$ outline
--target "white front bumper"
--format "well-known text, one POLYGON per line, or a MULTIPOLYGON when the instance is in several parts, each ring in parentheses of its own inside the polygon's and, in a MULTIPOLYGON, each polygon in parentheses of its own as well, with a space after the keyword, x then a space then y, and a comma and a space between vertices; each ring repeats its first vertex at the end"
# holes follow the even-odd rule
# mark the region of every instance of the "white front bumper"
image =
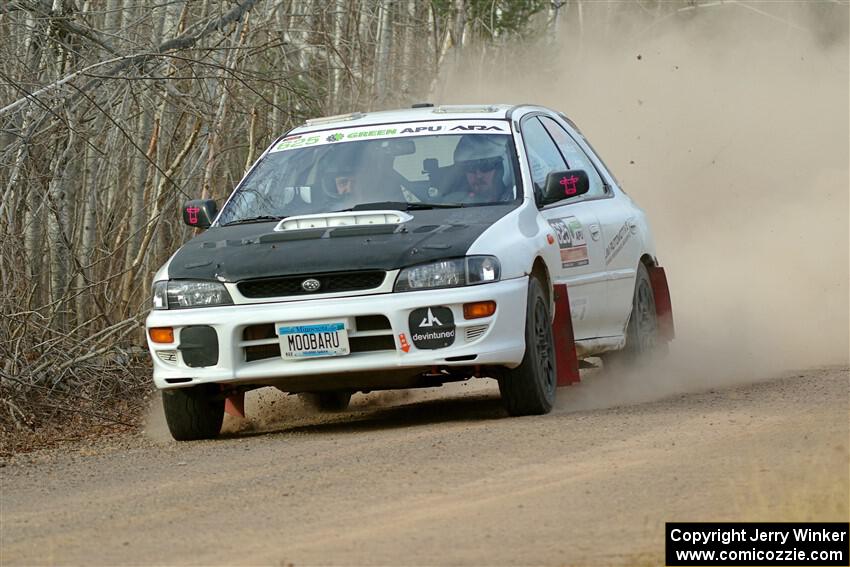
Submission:
POLYGON ((525 350, 524 328, 528 283, 527 276, 484 285, 426 291, 380 294, 364 296, 176 310, 151 311, 145 327, 173 327, 175 340, 173 344, 152 343, 148 334, 148 344, 152 354, 155 384, 159 389, 191 386, 202 383, 268 383, 278 378, 310 376, 337 375, 342 373, 439 366, 499 365, 514 367, 521 362, 525 350), (300 360, 284 360, 281 356, 246 362, 245 346, 257 343, 243 340, 243 329, 253 325, 295 322, 353 321, 356 316, 385 315, 393 328, 384 332, 393 336, 396 349, 371 352, 354 352, 346 356, 300 360), (456 327, 455 342, 448 347, 432 350, 419 350, 412 342, 407 316, 415 309, 430 306, 446 306, 452 310, 456 327), (195 325, 212 326, 218 336, 219 350, 218 364, 194 369, 186 365, 178 349, 181 328, 195 325), (495 314, 487 318, 464 320, 463 303, 494 300, 497 305, 495 314), (399 336, 403 333, 410 347, 408 353, 402 350, 399 336), (161 351, 175 354, 173 363, 159 357, 161 351), (446 360, 465 356, 467 360, 446 360))

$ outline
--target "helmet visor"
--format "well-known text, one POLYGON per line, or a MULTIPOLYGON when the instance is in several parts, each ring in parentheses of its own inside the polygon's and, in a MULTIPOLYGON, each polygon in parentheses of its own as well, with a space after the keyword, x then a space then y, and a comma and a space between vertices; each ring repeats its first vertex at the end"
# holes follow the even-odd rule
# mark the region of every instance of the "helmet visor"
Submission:
POLYGON ((479 172, 486 173, 495 170, 502 162, 502 158, 497 157, 466 161, 458 163, 465 173, 474 173, 479 172))

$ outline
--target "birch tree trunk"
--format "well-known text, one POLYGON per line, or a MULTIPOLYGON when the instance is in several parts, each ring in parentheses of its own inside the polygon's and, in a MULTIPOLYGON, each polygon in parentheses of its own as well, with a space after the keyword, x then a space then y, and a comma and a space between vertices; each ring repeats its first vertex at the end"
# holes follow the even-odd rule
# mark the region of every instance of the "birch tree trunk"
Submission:
POLYGON ((123 0, 107 0, 106 5, 106 13, 104 19, 104 31, 111 35, 119 35, 123 17, 123 0))
POLYGON ((70 129, 64 150, 56 159, 53 171, 53 177, 49 185, 48 197, 50 214, 47 220, 48 247, 50 262, 50 298, 55 326, 60 332, 65 330, 67 323, 65 298, 69 281, 70 251, 67 245, 69 238, 67 231, 70 219, 67 195, 69 176, 68 168, 73 155, 75 138, 75 133, 70 129))
MULTIPOLYGON (((97 232, 97 180, 94 174, 95 150, 90 146, 86 146, 84 165, 85 172, 84 181, 82 187, 83 198, 82 209, 83 209, 79 253, 79 257, 82 267, 77 282, 78 287, 83 288, 91 279, 89 266, 93 263, 97 232)), ((90 296, 96 291, 90 288, 87 292, 79 294, 76 299, 76 311, 80 320, 87 320, 91 312, 91 305, 90 296)))
MULTIPOLYGON (((221 93, 217 110, 209 131, 207 146, 207 160, 203 178, 201 199, 211 198, 215 193, 212 186, 220 145, 221 134, 226 120, 230 99, 230 92, 227 87, 228 83, 228 76, 234 69, 238 49, 233 49, 225 57, 224 64, 220 74, 221 93)), ((236 32, 237 42, 231 42, 231 46, 242 46, 245 38, 244 25, 248 19, 247 15, 246 18, 238 23, 236 32)))
POLYGON ((373 91, 375 103, 380 107, 387 98, 388 85, 389 57, 392 46, 393 38, 391 25, 392 21, 393 4, 392 0, 380 0, 378 16, 379 26, 379 31, 376 42, 375 69, 373 91))
POLYGON ((405 99, 417 90, 416 80, 418 75, 415 62, 418 50, 427 51, 427 45, 419 48, 420 40, 414 32, 416 17, 416 0, 408 0, 402 4, 402 13, 401 20, 403 24, 403 29, 400 49, 402 52, 401 57, 400 90, 405 99))

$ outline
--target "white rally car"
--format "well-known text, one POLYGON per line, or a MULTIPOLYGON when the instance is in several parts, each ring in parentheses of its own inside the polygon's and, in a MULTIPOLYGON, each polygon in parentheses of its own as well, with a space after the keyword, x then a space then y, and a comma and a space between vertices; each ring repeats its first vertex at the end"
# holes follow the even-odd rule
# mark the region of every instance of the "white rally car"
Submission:
POLYGON ((560 376, 577 371, 576 360, 609 353, 632 359, 673 338, 672 319, 666 282, 643 211, 628 197, 573 123, 560 113, 539 106, 440 106, 425 104, 409 109, 312 119, 274 142, 245 176, 219 212, 214 201, 190 201, 183 207, 184 222, 207 230, 181 247, 155 275, 153 308, 146 322, 156 387, 162 389, 166 420, 175 439, 209 438, 219 434, 225 410, 241 413, 245 391, 267 385, 304 396, 321 409, 343 409, 353 392, 431 386, 475 376, 497 377, 505 407, 511 415, 542 414, 551 410, 560 376))

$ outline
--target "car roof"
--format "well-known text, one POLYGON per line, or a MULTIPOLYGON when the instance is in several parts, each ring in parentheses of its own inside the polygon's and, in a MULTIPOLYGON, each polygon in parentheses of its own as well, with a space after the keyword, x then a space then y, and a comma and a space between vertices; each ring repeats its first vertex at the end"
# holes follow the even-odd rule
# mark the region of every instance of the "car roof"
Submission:
POLYGON ((504 119, 509 118, 510 111, 517 105, 505 104, 480 104, 476 105, 446 105, 410 108, 369 112, 357 112, 349 114, 310 119, 304 124, 293 129, 289 134, 300 134, 316 131, 339 128, 421 121, 455 119, 504 119))

